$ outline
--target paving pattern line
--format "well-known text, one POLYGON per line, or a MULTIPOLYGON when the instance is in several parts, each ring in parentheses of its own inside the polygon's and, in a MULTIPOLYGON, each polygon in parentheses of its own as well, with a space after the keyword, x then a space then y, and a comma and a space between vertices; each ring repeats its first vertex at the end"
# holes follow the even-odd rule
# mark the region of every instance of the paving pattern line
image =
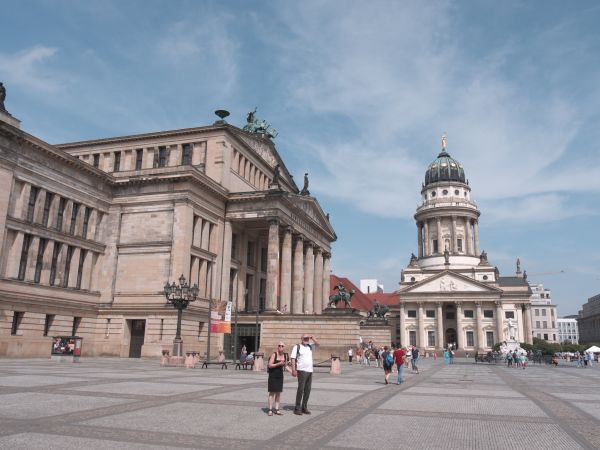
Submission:
POLYGON ((497 375, 516 391, 521 393, 532 401, 561 427, 567 434, 584 448, 591 450, 598 450, 600 447, 600 430, 598 426, 598 421, 583 411, 575 407, 568 404, 567 402, 542 391, 534 385, 529 383, 525 386, 523 380, 510 373, 512 369, 508 369, 501 366, 493 368, 497 375))

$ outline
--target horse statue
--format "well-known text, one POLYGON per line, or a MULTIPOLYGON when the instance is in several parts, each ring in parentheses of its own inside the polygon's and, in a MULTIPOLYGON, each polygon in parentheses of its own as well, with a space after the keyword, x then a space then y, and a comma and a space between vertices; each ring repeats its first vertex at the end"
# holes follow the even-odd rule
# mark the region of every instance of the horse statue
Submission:
POLYGON ((390 310, 389 306, 379 304, 379 302, 375 301, 374 304, 373 309, 369 311, 368 312, 367 318, 369 319, 376 318, 385 318, 385 316, 390 310))
POLYGON ((348 293, 345 287, 345 286, 341 283, 333 288, 338 291, 338 293, 330 296, 327 308, 334 307, 336 307, 339 302, 343 301, 346 307, 351 307, 351 299, 355 292, 352 288, 348 293))

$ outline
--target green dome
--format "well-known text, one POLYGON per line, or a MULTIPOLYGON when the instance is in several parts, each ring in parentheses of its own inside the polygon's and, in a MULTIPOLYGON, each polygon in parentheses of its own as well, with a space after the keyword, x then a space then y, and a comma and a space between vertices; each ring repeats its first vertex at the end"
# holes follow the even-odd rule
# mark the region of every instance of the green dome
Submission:
POLYGON ((436 159, 431 163, 427 169, 425 176, 425 186, 433 183, 447 181, 455 181, 465 183, 465 175, 463 165, 454 159, 443 149, 436 159))

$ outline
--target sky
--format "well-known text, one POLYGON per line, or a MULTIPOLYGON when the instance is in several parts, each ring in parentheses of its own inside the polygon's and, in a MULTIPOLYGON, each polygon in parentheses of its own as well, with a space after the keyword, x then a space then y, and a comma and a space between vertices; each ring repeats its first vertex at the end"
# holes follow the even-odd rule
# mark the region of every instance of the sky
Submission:
POLYGON ((253 109, 280 132, 274 142, 288 168, 300 183, 304 172, 310 173, 310 190, 330 217, 339 239, 333 244, 332 271, 357 283, 362 278, 377 278, 388 293, 398 288, 400 273, 417 249, 417 231, 414 219, 426 167, 439 154, 441 134, 447 132, 447 151, 463 165, 480 212, 480 246, 503 275, 513 275, 517 256, 532 282, 540 282, 550 289, 560 315, 575 314, 588 298, 600 292, 600 26, 600 4, 595 1, 369 1, 113 1, 91 2, 53 0, 28 2, 3 0, 0 33, 0 79, 7 88, 6 108, 22 121, 22 129, 50 143, 58 143, 212 124, 216 108, 230 111, 229 124, 244 126, 246 113, 253 109))

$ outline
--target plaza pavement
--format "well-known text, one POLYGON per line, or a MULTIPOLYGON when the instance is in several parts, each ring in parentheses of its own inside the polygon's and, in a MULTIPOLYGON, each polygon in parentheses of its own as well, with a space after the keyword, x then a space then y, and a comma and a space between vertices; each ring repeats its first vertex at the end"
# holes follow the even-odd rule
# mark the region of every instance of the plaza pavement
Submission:
POLYGON ((344 363, 342 376, 332 376, 322 369, 315 375, 309 406, 313 415, 295 416, 293 410, 296 380, 287 376, 282 399, 284 416, 267 417, 266 412, 266 373, 212 369, 161 368, 156 360, 102 359, 84 359, 78 364, 60 363, 40 359, 18 360, 0 359, 0 449, 137 449, 184 448, 253 449, 302 448, 489 449, 600 449, 600 365, 588 368, 532 366, 525 370, 477 364, 465 359, 447 367, 442 360, 422 360, 420 375, 405 370, 406 382, 400 386, 383 384, 382 370, 344 363))

